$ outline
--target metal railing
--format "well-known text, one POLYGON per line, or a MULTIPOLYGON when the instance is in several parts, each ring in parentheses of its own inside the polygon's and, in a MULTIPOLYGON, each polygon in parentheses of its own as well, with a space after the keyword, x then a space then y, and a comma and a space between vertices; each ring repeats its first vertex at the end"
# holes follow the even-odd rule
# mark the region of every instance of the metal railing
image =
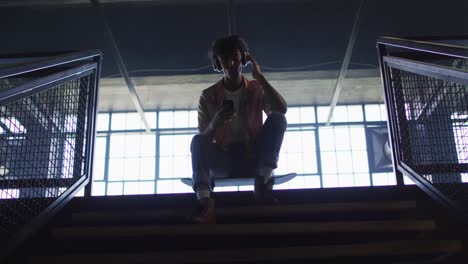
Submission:
POLYGON ((380 38, 377 43, 379 54, 382 81, 384 88, 388 117, 388 124, 392 146, 394 168, 397 175, 397 181, 399 185, 403 185, 403 174, 410 178, 429 195, 444 205, 451 208, 466 220, 468 209, 468 48, 468 37, 458 37, 453 39, 434 38, 433 42, 417 40, 390 38, 380 38))
POLYGON ((85 51, 25 61, 11 65, 12 58, 4 59, 0 58, 0 62, 10 66, 0 66, 0 239, 2 246, 0 257, 5 257, 26 238, 33 233, 72 198, 74 194, 88 183, 91 175, 97 106, 98 84, 101 60, 101 53, 97 51, 85 51))

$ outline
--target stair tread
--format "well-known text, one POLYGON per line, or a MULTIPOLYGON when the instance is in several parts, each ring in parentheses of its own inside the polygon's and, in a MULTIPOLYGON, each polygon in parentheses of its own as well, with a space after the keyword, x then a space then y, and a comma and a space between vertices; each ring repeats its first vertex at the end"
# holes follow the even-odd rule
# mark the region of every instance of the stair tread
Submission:
POLYGON ((112 254, 101 254, 93 255, 89 254, 56 256, 34 256, 30 257, 30 263, 65 263, 71 264, 76 263, 166 263, 214 263, 226 261, 256 261, 269 260, 317 258, 349 257, 370 256, 406 256, 430 254, 453 253, 459 252, 462 248, 462 242, 455 240, 398 240, 394 241, 387 241, 366 243, 339 245, 315 246, 287 247, 279 248, 259 248, 212 250, 197 250, 154 252, 148 252, 124 254, 120 253, 112 254))
MULTIPOLYGON (((215 209, 217 216, 221 217, 234 216, 238 217, 255 216, 260 217, 265 216, 307 213, 307 214, 330 213, 361 212, 371 212, 394 211, 416 209, 416 201, 407 200, 409 201, 363 202, 322 203, 310 204, 295 204, 289 205, 267 206, 223 207, 215 209)), ((121 221, 125 221, 139 219, 158 219, 170 217, 178 217, 186 215, 191 209, 182 208, 178 209, 154 209, 127 211, 126 212, 118 211, 113 211, 109 212, 103 211, 72 213, 72 221, 76 223, 81 222, 106 221, 118 219, 121 221)))
POLYGON ((337 221, 315 222, 269 223, 245 224, 192 225, 130 225, 108 226, 81 226, 54 228, 52 231, 53 236, 58 239, 74 238, 123 237, 156 236, 161 235, 171 236, 190 235, 208 235, 257 234, 276 234, 307 233, 368 232, 393 232, 416 231, 433 231, 435 227, 435 220, 380 220, 378 221, 337 221))

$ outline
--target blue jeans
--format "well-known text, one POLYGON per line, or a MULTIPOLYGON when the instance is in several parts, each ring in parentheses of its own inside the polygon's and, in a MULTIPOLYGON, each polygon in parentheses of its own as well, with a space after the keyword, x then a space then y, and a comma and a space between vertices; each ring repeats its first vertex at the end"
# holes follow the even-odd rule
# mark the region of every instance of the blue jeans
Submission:
POLYGON ((272 168, 277 168, 277 162, 287 124, 285 116, 281 113, 273 112, 268 116, 259 133, 253 146, 252 151, 249 151, 244 144, 235 144, 229 145, 224 149, 219 148, 208 136, 200 135, 195 135, 192 140, 191 145, 191 150, 193 177, 193 188, 195 191, 206 190, 212 191, 214 188, 214 174, 216 178, 237 177, 254 177, 258 168, 265 166, 272 168))

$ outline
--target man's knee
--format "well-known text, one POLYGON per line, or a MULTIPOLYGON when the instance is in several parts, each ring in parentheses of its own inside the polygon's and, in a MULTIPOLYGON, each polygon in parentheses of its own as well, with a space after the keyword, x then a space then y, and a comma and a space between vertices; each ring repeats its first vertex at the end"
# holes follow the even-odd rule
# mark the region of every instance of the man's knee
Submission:
POLYGON ((192 138, 190 150, 193 151, 195 147, 196 148, 204 148, 202 147, 208 145, 211 141, 209 137, 205 135, 201 135, 197 134, 192 138))
POLYGON ((287 121, 285 115, 279 112, 272 112, 268 117, 271 121, 272 122, 277 126, 283 129, 286 129, 287 125, 287 121))

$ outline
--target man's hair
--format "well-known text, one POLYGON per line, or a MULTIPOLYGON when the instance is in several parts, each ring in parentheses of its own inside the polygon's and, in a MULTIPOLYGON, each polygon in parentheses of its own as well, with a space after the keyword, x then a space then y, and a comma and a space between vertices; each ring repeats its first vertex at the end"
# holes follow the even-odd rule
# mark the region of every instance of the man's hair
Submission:
POLYGON ((231 55, 236 51, 238 50, 247 52, 248 50, 248 46, 245 40, 240 37, 237 35, 230 35, 215 40, 212 44, 210 55, 210 57, 217 56, 225 57, 231 55))

